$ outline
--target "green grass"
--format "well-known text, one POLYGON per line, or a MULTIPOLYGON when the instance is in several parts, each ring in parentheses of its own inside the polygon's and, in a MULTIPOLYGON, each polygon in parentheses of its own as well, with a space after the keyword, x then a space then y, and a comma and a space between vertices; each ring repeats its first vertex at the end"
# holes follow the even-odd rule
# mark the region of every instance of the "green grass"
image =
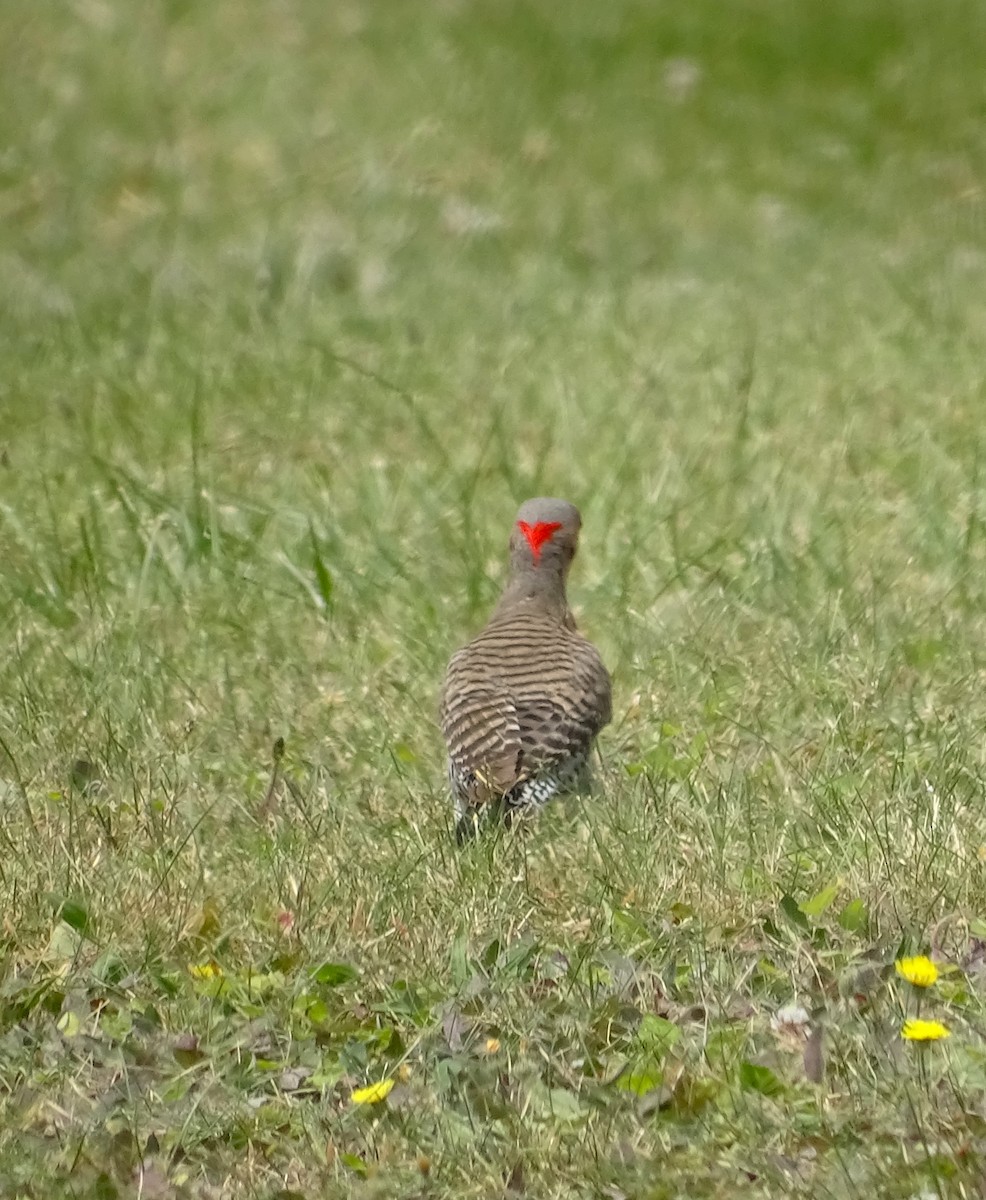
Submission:
POLYGON ((15 1197, 491 1197, 976 1196, 986 1176, 986 829, 986 465, 982 5, 840 0, 825 4, 380 0, 363 4, 7 0, 0 25, 0 1195, 15 1197), (585 516, 572 600, 615 675, 615 718, 601 740, 603 795, 551 807, 536 825, 455 851, 434 705, 447 655, 481 625, 500 585, 508 526, 519 501, 538 492, 571 497, 585 516), (892 970, 899 953, 931 950, 949 968, 919 1007, 950 1025, 950 1040, 921 1048, 898 1037, 919 998, 892 970), (800 1034, 771 1022, 789 1004, 807 1008, 822 1039, 823 1078, 800 1034), (394 1078, 386 1103, 353 1105, 353 1088, 394 1078))

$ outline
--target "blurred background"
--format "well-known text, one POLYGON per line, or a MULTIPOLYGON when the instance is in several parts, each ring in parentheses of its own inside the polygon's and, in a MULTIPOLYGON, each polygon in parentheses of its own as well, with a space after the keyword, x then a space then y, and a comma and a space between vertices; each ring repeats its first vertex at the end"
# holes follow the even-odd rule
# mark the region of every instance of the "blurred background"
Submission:
MULTIPOLYGON (((583 507, 587 526, 575 597, 616 671, 623 706, 649 720, 702 694, 714 662, 754 675, 797 642, 828 663, 847 645, 855 662, 907 641, 917 655, 970 654, 983 597, 980 475, 984 275, 982 6, 872 0, 825 5, 471 2, 322 4, 300 0, 130 4, 82 0, 63 6, 8 4, 0 17, 0 282, 3 610, 19 654, 6 662, 8 696, 24 686, 51 713, 93 688, 73 727, 33 723, 23 754, 42 775, 76 752, 104 760, 146 733, 147 712, 182 728, 188 709, 217 744, 266 739, 267 723, 297 729, 312 747, 333 704, 346 763, 397 742, 433 779, 438 759, 430 706, 447 652, 475 628, 497 591, 505 535, 516 503, 532 493, 564 494, 583 507), (950 620, 966 623, 957 642, 942 635, 950 620)), ((768 665, 770 721, 785 723, 784 680, 768 665)))

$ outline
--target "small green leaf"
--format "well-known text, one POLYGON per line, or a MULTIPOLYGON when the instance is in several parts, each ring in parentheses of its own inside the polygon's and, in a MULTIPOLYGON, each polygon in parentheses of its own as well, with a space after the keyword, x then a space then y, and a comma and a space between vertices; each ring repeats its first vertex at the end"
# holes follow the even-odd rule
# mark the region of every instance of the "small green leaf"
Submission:
POLYGON ((740 1066, 739 1077, 741 1086, 744 1090, 757 1092, 767 1096, 772 1096, 784 1091, 784 1084, 770 1068, 745 1060, 740 1066))
POLYGON ((310 1023, 316 1027, 327 1025, 331 1017, 331 1011, 326 1003, 322 1000, 313 1000, 305 1009, 305 1015, 310 1023))
POLYGON ((522 979, 530 977, 538 951, 538 944, 522 939, 505 949, 499 961, 499 968, 504 977, 522 979))
POLYGON ((352 1171, 358 1175, 365 1178, 368 1173, 368 1167, 364 1160, 355 1154, 349 1153, 342 1153, 339 1157, 341 1162, 352 1171))
POLYGON ((124 1041, 133 1030, 133 1019, 129 1011, 125 1009, 116 1011, 107 1008, 101 1012, 99 1022, 99 1028, 102 1034, 114 1041, 124 1041))
POLYGON ((89 911, 81 900, 62 900, 58 912, 58 917, 80 934, 84 934, 86 927, 89 923, 89 911))
POLYGON ((663 1083, 664 1075, 662 1067, 654 1060, 643 1060, 632 1066, 628 1066, 616 1080, 616 1085, 619 1089, 631 1092, 639 1096, 643 1096, 652 1091, 663 1083))
POLYGON ((832 904, 843 885, 841 878, 827 886, 799 906, 801 912, 811 921, 817 921, 832 904))
POLYGON ((78 1015, 74 1012, 70 1010, 62 1013, 57 1023, 57 1029, 64 1037, 68 1039, 76 1037, 79 1033, 81 1028, 81 1023, 78 1015))
POLYGON ((847 904, 838 917, 838 924, 845 930, 862 935, 866 934, 869 925, 868 912, 864 903, 860 898, 855 898, 847 904))
POLYGON ((189 1068, 201 1061, 205 1056, 197 1036, 190 1032, 186 1032, 175 1039, 172 1049, 173 1056, 180 1066, 184 1068, 189 1068))
POLYGON ((326 962, 311 971, 311 977, 315 982, 332 987, 337 987, 353 981, 358 978, 358 972, 348 964, 340 963, 326 962))
POLYGON ((654 1014, 645 1014, 641 1020, 636 1033, 637 1041, 652 1054, 657 1055, 662 1054, 672 1047, 680 1038, 682 1029, 674 1023, 654 1014))
POLYGON ((800 930, 805 931, 809 929, 808 922, 803 911, 793 897, 789 894, 784 894, 779 903, 779 908, 786 918, 800 930))
POLYGON ((652 940, 648 930, 641 920, 631 913, 620 909, 613 912, 612 921, 614 936, 620 945, 629 948, 648 943, 652 940))
POLYGON ((250 998, 260 998, 272 992, 276 992, 284 989, 286 981, 282 973, 275 971, 250 973, 243 981, 246 986, 250 998))
POLYGON ((468 937, 463 931, 457 935, 453 941, 450 950, 450 968, 453 981, 457 986, 461 986, 471 977, 472 969, 469 962, 467 950, 468 946, 468 937))
POLYGON ((49 941, 46 955, 49 959, 66 960, 74 960, 80 948, 82 939, 77 931, 65 922, 58 920, 53 929, 49 941))
POLYGON ((494 938, 486 947, 481 956, 480 961, 483 967, 488 971, 495 965, 502 949, 501 944, 498 938, 494 938))

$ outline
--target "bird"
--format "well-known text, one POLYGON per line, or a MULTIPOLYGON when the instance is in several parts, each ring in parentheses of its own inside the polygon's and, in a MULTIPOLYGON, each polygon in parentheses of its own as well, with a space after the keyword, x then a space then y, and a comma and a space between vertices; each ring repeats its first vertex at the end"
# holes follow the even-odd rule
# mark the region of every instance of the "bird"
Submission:
POLYGON ((483 813, 500 812, 509 824, 515 814, 538 810, 555 796, 583 783, 594 740, 612 716, 611 678, 596 647, 579 632, 567 600, 566 581, 578 544, 582 518, 576 506, 562 499, 540 497, 525 501, 518 510, 509 541, 509 578, 484 629, 449 660, 439 705, 440 723, 448 751, 448 778, 454 801, 457 841, 461 844, 477 831, 483 813))

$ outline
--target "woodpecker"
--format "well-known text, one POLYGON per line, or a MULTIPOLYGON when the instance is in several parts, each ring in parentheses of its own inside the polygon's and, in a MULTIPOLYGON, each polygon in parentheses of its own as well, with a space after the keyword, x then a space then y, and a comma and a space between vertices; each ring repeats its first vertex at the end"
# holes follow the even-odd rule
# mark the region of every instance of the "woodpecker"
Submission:
POLYGON ((510 569, 507 583, 484 630, 450 658, 440 702, 440 721, 448 751, 448 774, 455 805, 456 835, 460 843, 477 829, 481 813, 492 808, 502 812, 508 821, 517 811, 538 809, 554 796, 572 789, 582 779, 595 738, 611 718, 611 680, 597 649, 578 631, 567 601, 566 580, 577 549, 581 520, 577 507, 561 499, 537 498, 526 501, 518 511, 509 542, 510 569))

